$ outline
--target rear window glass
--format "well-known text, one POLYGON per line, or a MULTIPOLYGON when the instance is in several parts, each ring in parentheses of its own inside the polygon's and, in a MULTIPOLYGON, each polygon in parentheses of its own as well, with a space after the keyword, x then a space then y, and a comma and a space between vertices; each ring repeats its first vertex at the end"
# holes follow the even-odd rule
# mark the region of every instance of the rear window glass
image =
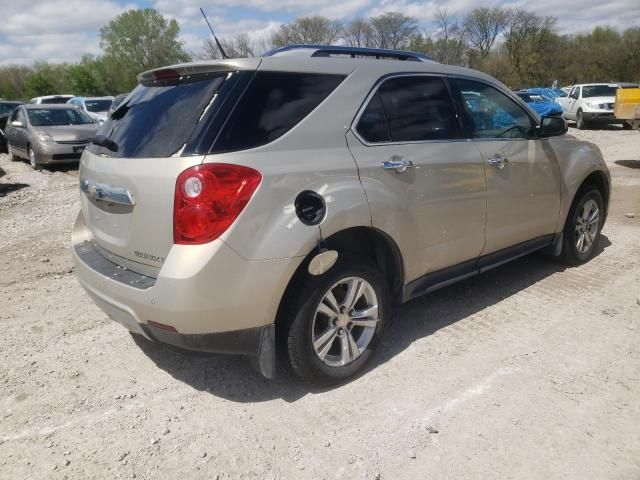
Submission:
POLYGON ((228 73, 222 73, 191 78, 187 78, 176 84, 140 85, 135 88, 125 102, 121 104, 105 122, 96 135, 104 135, 119 148, 114 151, 92 144, 88 149, 94 153, 101 153, 114 157, 130 157, 147 158, 169 157, 177 153, 188 141, 216 92, 223 84, 228 73))
POLYGON ((44 97, 46 98, 42 98, 40 103, 45 104, 64 104, 68 102, 68 100, 72 97, 44 97))
POLYGON ((2 116, 10 114, 19 104, 15 103, 16 104, 8 103, 0 103, 0 116, 2 116))
POLYGON ((65 108, 47 109, 41 108, 43 109, 27 109, 29 121, 32 126, 45 126, 68 125, 74 125, 89 124, 94 123, 92 119, 82 112, 72 108, 65 108))
POLYGON ((215 143, 212 151, 217 152, 247 149, 266 144, 280 137, 295 126, 325 99, 345 78, 339 75, 274 72, 258 72, 227 121, 215 143))
POLYGON ((102 100, 85 100, 85 105, 87 110, 91 112, 104 112, 108 110, 111 105, 112 100, 108 99, 102 100))

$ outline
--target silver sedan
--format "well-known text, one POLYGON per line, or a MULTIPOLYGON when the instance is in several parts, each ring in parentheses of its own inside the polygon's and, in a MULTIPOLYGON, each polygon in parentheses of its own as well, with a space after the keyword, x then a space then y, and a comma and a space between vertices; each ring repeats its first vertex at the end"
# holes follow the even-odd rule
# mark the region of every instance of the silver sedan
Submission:
POLYGON ((19 157, 28 158, 33 169, 39 169, 44 165, 73 162, 79 160, 85 147, 89 144, 90 139, 95 136, 99 124, 78 108, 67 105, 57 105, 51 104, 33 105, 29 104, 21 106, 14 111, 7 123, 6 132, 7 145, 10 158, 15 159, 19 157))

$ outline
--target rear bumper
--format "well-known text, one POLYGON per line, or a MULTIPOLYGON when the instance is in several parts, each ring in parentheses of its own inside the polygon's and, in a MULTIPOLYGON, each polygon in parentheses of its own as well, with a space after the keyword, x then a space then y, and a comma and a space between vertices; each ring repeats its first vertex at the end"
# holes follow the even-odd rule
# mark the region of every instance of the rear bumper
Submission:
POLYGON ((296 258, 261 261, 249 261, 241 257, 219 239, 206 245, 188 246, 173 246, 156 278, 123 268, 102 256, 92 245, 93 241, 80 212, 74 228, 72 252, 79 282, 98 306, 111 318, 129 330, 151 339, 191 350, 259 356, 266 346, 264 338, 273 338, 273 326, 280 300, 290 279, 301 260, 296 258))
POLYGON ((213 353, 236 354, 250 356, 258 356, 263 339, 268 338, 269 332, 273 325, 264 326, 241 330, 227 332, 204 334, 182 334, 147 325, 140 325, 146 337, 152 340, 188 350, 213 353))

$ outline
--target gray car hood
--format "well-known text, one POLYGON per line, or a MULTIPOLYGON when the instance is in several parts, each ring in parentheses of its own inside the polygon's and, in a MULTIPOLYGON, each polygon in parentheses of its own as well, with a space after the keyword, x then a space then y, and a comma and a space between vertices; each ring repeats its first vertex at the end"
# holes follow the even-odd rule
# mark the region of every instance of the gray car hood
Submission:
POLYGON ((100 125, 94 124, 87 124, 85 125, 74 125, 50 126, 34 127, 35 130, 45 132, 53 138, 55 142, 78 141, 85 141, 94 136, 100 125))

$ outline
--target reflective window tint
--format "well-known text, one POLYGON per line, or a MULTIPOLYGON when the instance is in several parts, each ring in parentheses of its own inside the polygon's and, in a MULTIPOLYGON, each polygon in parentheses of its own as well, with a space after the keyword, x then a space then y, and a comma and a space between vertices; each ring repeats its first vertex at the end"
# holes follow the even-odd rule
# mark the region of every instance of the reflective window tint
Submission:
POLYGON ((379 143, 391 141, 388 127, 384 115, 381 103, 377 92, 371 99, 361 116, 356 129, 363 139, 371 143, 379 143))
POLYGON ((215 143, 213 151, 218 152, 252 148, 269 143, 280 137, 300 122, 332 92, 343 80, 345 76, 337 75, 311 74, 280 72, 258 72, 235 108, 215 143))
POLYGON ((533 124, 529 115, 511 99, 501 92, 485 83, 459 79, 455 81, 461 93, 472 132, 472 136, 478 138, 529 138, 532 132, 533 124))
MULTIPOLYGON (((119 147, 116 152, 94 144, 90 145, 89 150, 98 154, 103 153, 110 156, 139 158, 144 157, 169 157, 175 154, 187 143, 214 94, 218 91, 226 80, 226 73, 190 77, 186 76, 176 83, 159 83, 155 85, 138 85, 127 98, 126 102, 105 121, 97 134, 105 135, 119 147)), ((216 108, 219 102, 214 102, 210 108, 216 108)))
POLYGON ((425 76, 403 76, 389 79, 382 84, 378 91, 389 128, 392 141, 397 142, 447 139, 460 138, 461 134, 456 116, 455 110, 446 86, 441 78, 425 76))

